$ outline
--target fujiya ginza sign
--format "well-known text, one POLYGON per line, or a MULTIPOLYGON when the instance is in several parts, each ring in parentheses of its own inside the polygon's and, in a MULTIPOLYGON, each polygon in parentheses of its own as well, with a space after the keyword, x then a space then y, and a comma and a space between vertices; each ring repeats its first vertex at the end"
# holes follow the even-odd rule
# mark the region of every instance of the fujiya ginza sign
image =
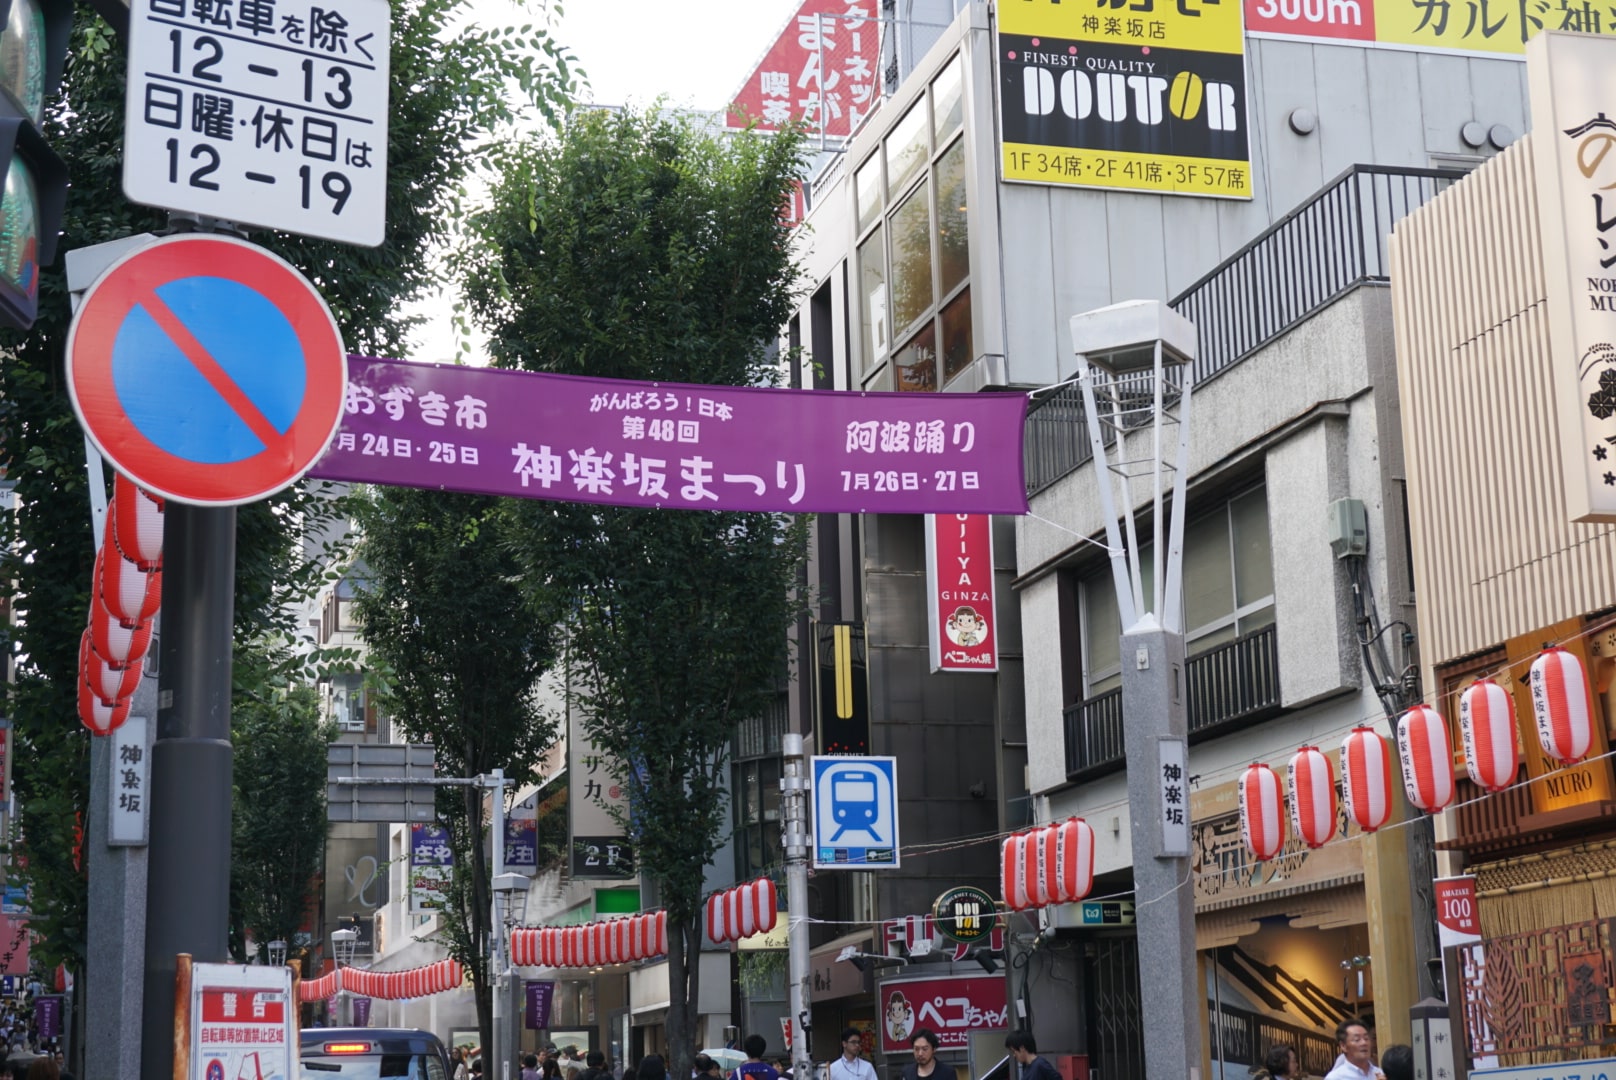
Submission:
POLYGON ((1547 293, 1553 375, 1559 414, 1568 512, 1575 521, 1616 521, 1616 84, 1609 76, 1616 67, 1616 38, 1545 31, 1526 44, 1533 126, 1532 144, 1547 293))

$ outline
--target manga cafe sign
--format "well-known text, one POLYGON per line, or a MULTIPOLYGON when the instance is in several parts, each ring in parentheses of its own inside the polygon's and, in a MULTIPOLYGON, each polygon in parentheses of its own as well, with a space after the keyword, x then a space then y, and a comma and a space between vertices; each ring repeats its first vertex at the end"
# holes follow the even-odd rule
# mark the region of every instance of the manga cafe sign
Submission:
POLYGON ((940 1050, 967 1048, 969 1032, 1000 1030, 1008 1027, 1006 980, 1001 977, 971 977, 944 976, 883 981, 877 998, 881 1011, 880 1034, 882 1051, 887 1054, 911 1052, 910 1038, 924 1027, 936 1033, 940 1050))
POLYGON ((1616 151, 1616 87, 1609 75, 1616 67, 1616 39, 1545 31, 1527 42, 1527 66, 1533 126, 1531 138, 1549 320, 1550 362, 1558 412, 1567 510, 1573 521, 1616 521, 1616 151))
POLYGON ((997 649, 995 620, 991 516, 983 514, 926 515, 928 605, 931 671, 997 671, 997 649))

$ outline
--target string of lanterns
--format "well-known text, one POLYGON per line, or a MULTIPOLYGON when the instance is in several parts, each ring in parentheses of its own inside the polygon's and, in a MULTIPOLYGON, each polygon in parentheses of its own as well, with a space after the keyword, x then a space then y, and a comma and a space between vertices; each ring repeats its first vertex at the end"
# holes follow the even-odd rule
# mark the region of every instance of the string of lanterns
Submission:
POLYGON ((454 990, 465 982, 465 966, 458 961, 448 959, 399 972, 376 972, 366 969, 347 967, 337 968, 316 979, 300 981, 298 985, 298 1001, 303 1002, 323 1001, 343 990, 365 997, 384 1000, 406 1000, 454 990))
POLYGON ((522 966, 587 967, 624 963, 662 956, 668 952, 666 912, 655 912, 565 927, 518 928, 511 931, 512 962, 522 966))
POLYGON ((1001 891, 1007 906, 1014 911, 1082 900, 1092 891, 1094 872, 1095 842, 1093 829, 1081 818, 1073 817, 1064 821, 1016 833, 1005 839, 1001 849, 1001 891))
POLYGON ((777 922, 777 888, 771 879, 764 877, 713 894, 706 900, 706 929, 708 937, 715 943, 734 941, 772 930, 777 922))
POLYGON ((104 735, 116 730, 127 718, 132 697, 140 681, 144 659, 151 643, 152 621, 160 606, 162 581, 162 544, 164 503, 119 474, 115 482, 113 499, 107 510, 102 545, 96 556, 88 625, 80 641, 77 698, 79 720, 95 734, 104 735))
MULTIPOLYGON (((1575 764, 1586 758, 1593 744, 1593 708, 1586 671, 1575 653, 1550 645, 1532 663, 1528 680, 1539 744, 1545 757, 1561 765, 1575 764)), ((1494 680, 1481 677, 1459 694, 1459 709, 1462 749, 1470 779, 1491 794, 1513 786, 1521 757, 1513 695, 1494 680)), ((1437 710, 1422 704, 1405 711, 1395 725, 1398 760, 1407 801, 1422 813, 1438 814, 1453 801, 1456 791, 1454 760, 1447 723, 1437 710)), ((1390 752, 1385 739, 1369 727, 1356 727, 1342 744, 1341 759, 1348 816, 1366 833, 1386 825, 1392 810, 1390 752)), ((1289 815, 1293 832, 1310 847, 1317 848, 1335 837, 1335 787, 1329 759, 1316 747, 1304 746, 1292 757, 1289 767, 1289 815)), ((1280 808, 1286 800, 1285 786, 1265 763, 1249 765, 1239 781, 1240 830, 1247 849, 1261 862, 1275 857, 1285 844, 1280 808)))

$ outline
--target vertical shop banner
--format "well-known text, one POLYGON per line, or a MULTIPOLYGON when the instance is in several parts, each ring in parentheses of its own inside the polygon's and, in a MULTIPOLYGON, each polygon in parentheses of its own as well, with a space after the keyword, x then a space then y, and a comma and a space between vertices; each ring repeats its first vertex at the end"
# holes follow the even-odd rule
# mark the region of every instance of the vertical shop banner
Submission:
POLYGON ((12 728, 9 719, 0 718, 0 810, 10 813, 12 765, 12 749, 13 743, 12 728))
MULTIPOLYGON (((28 976, 30 969, 30 949, 31 939, 27 914, 0 915, 0 971, 7 975, 28 976)), ((7 897, 11 895, 12 887, 7 887, 7 897)))
POLYGON ((573 879, 627 880, 635 874, 632 842, 625 832, 624 824, 630 811, 626 776, 620 776, 617 764, 598 751, 588 739, 576 712, 571 712, 568 746, 570 841, 569 865, 573 879))
POLYGON ((1567 509, 1574 522, 1616 521, 1616 227, 1616 102, 1616 85, 1609 76, 1616 67, 1616 39, 1543 32, 1529 43, 1527 68, 1533 127, 1532 144, 1551 347, 1549 354, 1560 421, 1562 461, 1567 509))
POLYGON ((538 798, 536 792, 512 807, 505 821, 504 860, 507 871, 534 875, 537 869, 536 830, 538 798))
POLYGON ((524 1026, 530 1030, 544 1030, 550 1027, 552 1006, 556 984, 552 981, 527 981, 525 985, 524 1026))
POLYGON ((452 874, 454 861, 448 828, 436 824, 412 823, 410 827, 410 910, 412 914, 424 914, 441 909, 446 901, 446 891, 452 874))
POLYGON ((869 679, 866 628, 863 623, 829 623, 814 622, 812 626, 815 640, 815 723, 816 746, 827 754, 865 754, 869 752, 870 726, 869 679))
POLYGON ((271 1080, 296 1075, 296 1047, 295 1010, 291 1005, 291 970, 285 967, 208 964, 193 964, 191 970, 191 1030, 188 1034, 191 1048, 191 1077, 195 1080, 271 1080))
POLYGON ((1242 5, 1211 0, 1098 0, 1098 4, 1062 4, 1055 0, 1021 0, 999 6, 996 55, 1000 74, 1002 173, 1009 181, 1247 199, 1252 195, 1242 5))
POLYGON ((926 524, 927 586, 931 671, 998 671, 993 571, 994 564, 991 516, 976 514, 927 515, 926 524))
POLYGON ((59 1039, 62 1033, 62 1014, 63 998, 59 996, 40 996, 35 999, 34 1017, 36 1030, 39 1040, 59 1039))
POLYGON ((880 24, 876 17, 877 0, 804 0, 735 96, 725 120, 731 129, 755 123, 760 131, 777 131, 793 120, 806 121, 810 134, 843 142, 879 104, 880 24))
POLYGON ((369 997, 355 996, 351 1000, 353 1022, 355 1027, 368 1027, 372 1009, 373 999, 369 997))

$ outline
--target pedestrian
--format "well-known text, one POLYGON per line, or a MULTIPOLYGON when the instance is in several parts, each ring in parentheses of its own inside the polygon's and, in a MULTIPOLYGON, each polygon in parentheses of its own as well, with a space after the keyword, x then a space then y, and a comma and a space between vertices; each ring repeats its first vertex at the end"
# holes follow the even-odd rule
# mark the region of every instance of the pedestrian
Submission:
POLYGON ((590 1050, 586 1057, 586 1068, 578 1080, 609 1080, 610 1075, 606 1068, 606 1061, 605 1054, 598 1050, 590 1050))
POLYGON ((862 1037, 860 1030, 853 1027, 845 1027, 841 1033, 842 1055, 832 1062, 829 1067, 829 1080, 876 1080, 876 1074, 872 1064, 861 1057, 862 1037))
POLYGON ((767 1040, 760 1034, 754 1033, 749 1035, 743 1040, 742 1047, 747 1056, 745 1061, 734 1069, 733 1080, 780 1080, 780 1073, 764 1060, 763 1056, 767 1049, 767 1040))
POLYGON ((1372 1040, 1368 1029, 1364 1022, 1355 1018, 1348 1018, 1337 1025, 1336 1036, 1340 1053, 1335 1064, 1324 1080, 1385 1080, 1385 1076, 1372 1062, 1372 1040))
POLYGON ((520 1075, 521 1080, 540 1080, 539 1058, 536 1054, 528 1053, 522 1059, 522 1067, 520 1075))
POLYGON ((451 1052, 451 1059, 453 1066, 453 1080, 469 1080, 470 1074, 466 1046, 455 1046, 451 1052))
POLYGON ((638 1080, 638 1067, 636 1063, 625 1062, 622 1075, 618 1080, 638 1080))
POLYGON ((693 1061, 692 1080, 723 1080, 722 1070, 716 1061, 707 1054, 698 1053, 693 1061))
POLYGON ((1298 1055, 1292 1046, 1285 1044, 1275 1044, 1269 1050, 1262 1067, 1254 1072, 1256 1076, 1270 1078, 1270 1080, 1300 1080, 1303 1076, 1298 1055))
POLYGON ((30 1064, 26 1075, 28 1080, 59 1080, 60 1071, 52 1056, 38 1057, 30 1064))
POLYGON ((1030 1031, 1016 1031, 1007 1037, 1004 1044, 1020 1067, 1020 1080, 1061 1080, 1060 1073, 1045 1059, 1038 1056, 1036 1040, 1030 1031))
POLYGON ((638 1065, 637 1074, 638 1080, 667 1080, 667 1072, 664 1060, 660 1055, 652 1054, 642 1059, 638 1065))
POLYGON ((575 1044, 568 1044, 562 1051, 559 1062, 563 1077, 567 1080, 575 1080, 583 1072, 586 1067, 583 1057, 575 1044))
POLYGON ((1414 1080, 1414 1067, 1413 1050, 1409 1045, 1398 1044, 1386 1048, 1382 1053, 1380 1064, 1386 1080, 1414 1080))
POLYGON ((920 1028, 911 1037, 911 1045, 914 1061, 904 1066, 902 1074, 904 1080, 930 1080, 937 1072, 940 1066, 935 1057, 937 1049, 937 1037, 929 1028, 920 1028))
POLYGON ((538 1080, 562 1080, 563 1075, 561 1061, 558 1056, 546 1055, 538 1065, 538 1080))
POLYGON ((473 1080, 479 1080, 483 1075, 483 1063, 482 1059, 479 1055, 471 1061, 470 1068, 470 1074, 473 1080))

